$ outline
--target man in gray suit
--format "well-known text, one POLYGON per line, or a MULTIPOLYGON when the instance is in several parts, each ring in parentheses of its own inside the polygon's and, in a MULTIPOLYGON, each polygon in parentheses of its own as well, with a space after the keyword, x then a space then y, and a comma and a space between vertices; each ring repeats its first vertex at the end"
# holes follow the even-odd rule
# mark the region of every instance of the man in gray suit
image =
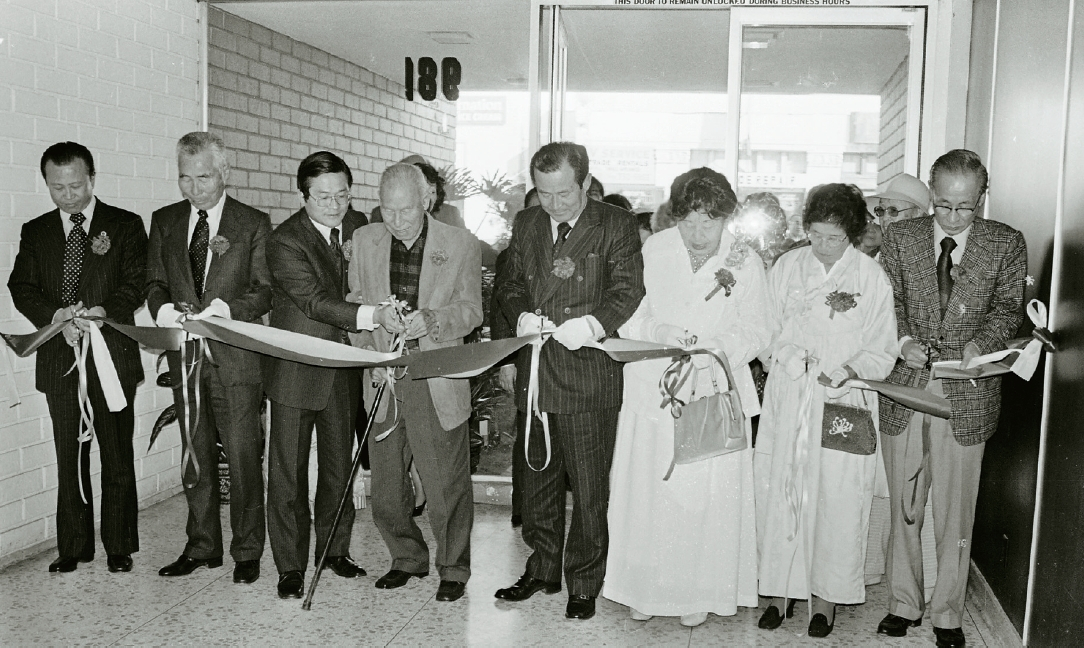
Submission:
MULTIPOLYGON (((148 306, 160 327, 179 327, 183 313, 196 319, 214 315, 239 321, 258 322, 269 311, 271 300, 270 277, 265 258, 265 245, 271 231, 269 216, 224 194, 230 170, 221 138, 203 131, 183 135, 177 145, 179 185, 183 200, 153 212, 149 247, 147 286, 148 306)), ((182 445, 195 459, 201 473, 182 465, 188 508, 188 543, 178 560, 160 570, 161 577, 186 576, 202 565, 212 569, 221 565, 223 552, 219 507, 218 456, 216 438, 221 440, 230 470, 231 489, 230 518, 233 535, 230 552, 236 563, 233 581, 252 584, 259 576, 265 537, 263 480, 261 463, 262 437, 259 411, 263 395, 259 354, 213 341, 207 341, 210 358, 200 357, 197 341, 186 342, 186 371, 195 363, 201 363, 199 384, 187 385, 189 403, 199 394, 199 419, 188 421, 180 352, 167 353, 175 404, 182 427, 182 445)))

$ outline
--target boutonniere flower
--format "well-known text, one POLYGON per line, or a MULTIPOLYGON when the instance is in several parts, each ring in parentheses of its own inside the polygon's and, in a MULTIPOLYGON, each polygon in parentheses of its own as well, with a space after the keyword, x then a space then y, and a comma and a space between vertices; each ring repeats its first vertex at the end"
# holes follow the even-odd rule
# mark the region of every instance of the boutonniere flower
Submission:
POLYGON ((434 264, 439 266, 445 264, 448 260, 448 255, 443 249, 439 249, 432 252, 430 256, 431 260, 434 264))
POLYGON ((837 290, 827 295, 826 304, 831 307, 830 319, 834 319, 834 316, 837 312, 842 313, 849 311, 857 306, 856 298, 862 295, 859 293, 851 293, 837 290))
POLYGON ((212 252, 219 255, 226 253, 230 247, 230 241, 225 237, 220 235, 216 235, 209 241, 209 247, 212 252))
POLYGON ((111 241, 107 234, 102 230, 97 236, 91 239, 91 248, 93 253, 99 255, 103 255, 107 253, 111 246, 111 241))
POLYGON ((574 275, 576 270, 576 265, 569 257, 565 256, 554 260, 552 273, 559 278, 563 279, 567 279, 574 275))
MULTIPOLYGON (((749 247, 740 240, 735 240, 731 247, 729 252, 724 261, 725 265, 730 268, 738 268, 742 266, 749 253, 749 247)), ((727 296, 730 294, 728 289, 727 296)))
POLYGON ((341 250, 345 261, 349 262, 352 258, 353 247, 352 243, 352 239, 351 239, 344 242, 341 246, 341 250))
POLYGON ((713 297, 721 290, 725 290, 725 296, 728 297, 732 294, 732 289, 736 284, 736 280, 733 274, 725 268, 721 268, 715 272, 715 279, 716 285, 709 294, 705 297, 705 301, 709 301, 713 297))
POLYGON ((950 269, 950 275, 954 282, 962 281, 965 282, 969 281, 970 274, 967 268, 961 265, 959 266, 955 266, 950 269))

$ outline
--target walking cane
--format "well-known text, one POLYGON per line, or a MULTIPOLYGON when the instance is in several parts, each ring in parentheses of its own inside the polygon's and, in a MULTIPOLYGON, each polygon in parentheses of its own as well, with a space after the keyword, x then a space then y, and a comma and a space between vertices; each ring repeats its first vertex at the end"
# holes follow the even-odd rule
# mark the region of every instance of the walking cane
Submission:
POLYGON ((319 582, 321 575, 330 547, 331 542, 337 529, 350 496, 351 487, 355 480, 361 464, 362 451, 365 442, 374 424, 376 414, 386 387, 386 383, 382 383, 378 388, 372 405, 368 414, 366 426, 353 461, 352 469, 341 499, 326 542, 315 568, 315 572, 302 606, 305 611, 310 610, 315 590, 319 582))

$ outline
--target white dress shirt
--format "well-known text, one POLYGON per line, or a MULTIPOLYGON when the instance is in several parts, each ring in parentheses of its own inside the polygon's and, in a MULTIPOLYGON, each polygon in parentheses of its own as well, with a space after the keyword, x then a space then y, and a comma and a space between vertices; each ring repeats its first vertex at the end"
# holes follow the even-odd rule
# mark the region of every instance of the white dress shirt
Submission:
MULTIPOLYGON (((375 329, 376 325, 373 321, 376 306, 360 305, 356 317, 356 327, 360 330, 371 330, 375 329)), ((333 228, 320 223, 310 217, 310 221, 326 242, 331 246, 331 231, 333 228)), ((345 241, 343 238, 343 232, 341 224, 334 229, 339 229, 339 241, 341 247, 345 241)))
MULTIPOLYGON (((96 205, 96 199, 93 195, 87 207, 80 212, 86 218, 81 227, 85 233, 89 233, 89 228, 96 205)), ((60 208, 60 212, 65 239, 68 237, 73 229, 74 225, 70 218, 71 214, 69 214, 60 208)))

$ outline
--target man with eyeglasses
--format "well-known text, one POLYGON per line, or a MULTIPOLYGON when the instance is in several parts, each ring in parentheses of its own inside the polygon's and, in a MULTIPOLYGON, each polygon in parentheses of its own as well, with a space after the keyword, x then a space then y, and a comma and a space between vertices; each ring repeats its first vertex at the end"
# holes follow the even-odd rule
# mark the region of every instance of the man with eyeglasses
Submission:
MULTIPOLYGON (((247 322, 260 322, 271 306, 270 277, 265 258, 265 245, 272 228, 268 215, 225 194, 230 171, 223 140, 208 132, 191 132, 177 141, 178 183, 183 200, 153 212, 148 253, 146 295, 150 312, 160 327, 180 327, 183 316, 199 319, 212 315, 247 322)), ((219 506, 218 439, 223 445, 230 471, 230 519, 232 534, 230 553, 235 561, 234 582, 248 584, 258 579, 265 541, 264 488, 261 461, 263 439, 258 412, 263 398, 259 354, 209 340, 207 358, 195 341, 186 341, 186 372, 198 362, 201 366, 198 383, 188 385, 182 376, 181 353, 167 352, 175 409, 186 433, 181 434, 182 446, 196 460, 192 466, 182 466, 188 510, 187 542, 180 558, 158 571, 162 577, 184 577, 200 567, 216 568, 222 565, 223 548, 219 506), (200 402, 198 420, 190 420, 186 403, 200 402)))
POLYGON ((889 614, 880 622, 878 633, 903 637, 909 627, 918 626, 926 609, 922 576, 921 532, 927 497, 932 501, 937 552, 937 579, 929 609, 938 647, 965 646, 962 624, 975 510, 984 445, 997 429, 1001 399, 1001 377, 966 380, 929 380, 930 360, 959 360, 965 370, 977 356, 1003 349, 1022 323, 1027 254, 1022 233, 996 221, 980 218, 988 185, 988 173, 976 153, 958 148, 936 159, 930 171, 934 215, 896 223, 885 232, 881 262, 893 286, 901 353, 888 381, 925 388, 933 394, 947 397, 952 409, 949 420, 917 413, 901 404, 881 396, 880 411, 883 456, 889 485, 891 520, 886 581, 890 592, 889 614))
POLYGON ((883 241, 883 236, 890 226, 899 221, 926 215, 929 209, 930 197, 928 188, 920 179, 908 174, 900 174, 890 181, 885 191, 868 198, 867 202, 875 200, 877 204, 871 209, 876 218, 876 222, 871 222, 862 240, 866 247, 862 250, 879 259, 879 249, 883 241))
MULTIPOLYGON (((347 485, 352 465, 353 431, 360 390, 359 371, 320 367, 264 356, 265 391, 272 402, 268 466, 268 533, 279 577, 277 589, 280 598, 301 598, 309 555, 310 525, 315 517, 315 555, 319 555, 330 540, 327 565, 340 577, 355 578, 367 572, 349 558, 349 547, 355 511, 347 505, 334 537, 328 538, 340 497, 347 485), (313 428, 317 436, 318 471, 314 514, 310 516, 307 473, 313 428)), ((323 150, 307 157, 300 163, 296 179, 304 206, 275 229, 267 243, 267 261, 271 272, 272 294, 271 326, 349 345, 348 332, 356 333, 364 322, 371 321, 371 308, 346 301, 348 291, 347 268, 352 231, 365 224, 363 216, 350 210, 352 175, 343 159, 323 150)))

